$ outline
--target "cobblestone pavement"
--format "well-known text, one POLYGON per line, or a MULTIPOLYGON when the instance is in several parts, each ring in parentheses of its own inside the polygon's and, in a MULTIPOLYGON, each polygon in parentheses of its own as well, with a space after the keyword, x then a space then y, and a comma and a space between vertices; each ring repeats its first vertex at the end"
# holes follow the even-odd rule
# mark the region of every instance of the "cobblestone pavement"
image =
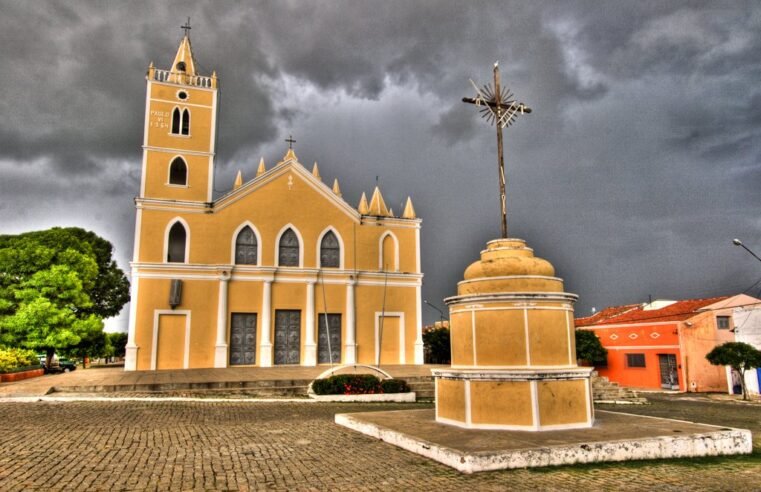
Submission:
MULTIPOLYGON (((761 453, 749 456, 505 471, 464 475, 429 460, 333 424, 334 413, 420 407, 412 405, 380 405, 237 402, 145 401, 101 401, 97 402, 74 402, 0 403, 0 490, 270 490, 535 490, 761 490, 761 453)), ((757 406, 657 398, 653 405, 626 409, 638 413, 652 413, 725 425, 752 424, 753 431, 761 433, 761 420, 757 406)))

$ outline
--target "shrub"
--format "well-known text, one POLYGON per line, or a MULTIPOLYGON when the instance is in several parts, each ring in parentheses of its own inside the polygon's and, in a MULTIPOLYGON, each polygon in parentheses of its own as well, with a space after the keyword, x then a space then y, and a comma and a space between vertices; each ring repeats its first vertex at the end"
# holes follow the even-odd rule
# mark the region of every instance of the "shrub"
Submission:
POLYGON ((315 394, 366 394, 381 393, 382 391, 379 379, 373 375, 363 374, 348 374, 344 375, 336 375, 323 379, 315 380, 312 387, 315 394))
POLYGON ((31 350, 12 348, 0 348, 0 373, 14 372, 20 369, 32 366, 35 367, 40 365, 39 360, 35 352, 31 350))
POLYGON ((397 379, 389 379, 381 381, 381 384, 383 393, 406 393, 410 391, 409 387, 405 380, 397 379))
POLYGON ((318 379, 313 382, 312 387, 313 392, 319 395, 342 394, 370 394, 389 393, 408 392, 409 388, 406 382, 401 380, 392 379, 381 381, 375 376, 367 374, 346 374, 344 375, 336 375, 323 379, 318 379))

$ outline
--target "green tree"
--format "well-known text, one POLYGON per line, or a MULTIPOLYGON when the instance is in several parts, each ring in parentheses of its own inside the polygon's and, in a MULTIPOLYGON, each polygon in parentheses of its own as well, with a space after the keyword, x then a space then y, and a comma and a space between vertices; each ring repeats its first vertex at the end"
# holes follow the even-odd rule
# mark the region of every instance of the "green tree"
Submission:
POLYGON ((111 257, 112 249, 110 243, 90 232, 75 228, 54 228, 50 230, 0 236, 0 343, 46 351, 49 362, 56 350, 72 350, 76 347, 83 351, 89 343, 95 348, 102 337, 102 318, 115 315, 129 298, 129 283, 111 257))
POLYGON ((82 276, 83 289, 90 298, 92 304, 83 310, 87 313, 95 314, 104 319, 117 315, 129 298, 129 282, 113 258, 113 247, 111 243, 92 232, 79 228, 55 228, 16 235, 0 235, 0 314, 9 308, 1 300, 7 297, 3 295, 3 288, 12 285, 37 272, 55 265, 66 264, 79 273, 84 273, 81 262, 94 262, 94 270, 82 276))
POLYGON ((740 342, 727 342, 714 348, 706 355, 706 359, 713 365, 720 365, 729 366, 740 375, 741 386, 744 400, 749 400, 748 393, 745 381, 745 374, 746 370, 757 367, 761 367, 761 352, 754 347, 746 343, 740 342))
POLYGON ((450 331, 448 327, 440 326, 426 330, 423 335, 425 362, 433 364, 449 364, 451 360, 450 331))
POLYGON ((119 357, 124 357, 126 354, 126 346, 128 339, 128 334, 121 332, 113 332, 107 334, 111 345, 113 348, 113 354, 110 356, 119 357))
POLYGON ((607 361, 607 351, 602 345, 599 339, 595 333, 589 330, 576 330, 575 334, 576 350, 577 359, 587 361, 592 364, 598 364, 607 361))

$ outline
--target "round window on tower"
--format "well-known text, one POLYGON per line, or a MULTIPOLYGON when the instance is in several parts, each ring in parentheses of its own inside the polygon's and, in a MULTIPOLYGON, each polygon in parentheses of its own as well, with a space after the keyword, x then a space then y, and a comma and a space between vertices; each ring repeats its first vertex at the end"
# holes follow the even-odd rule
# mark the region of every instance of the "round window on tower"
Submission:
POLYGON ((177 96, 178 99, 183 101, 188 99, 188 94, 186 91, 180 90, 182 91, 178 91, 177 96))
POLYGON ((179 61, 176 65, 176 69, 181 72, 185 72, 186 70, 186 65, 184 61, 179 61))

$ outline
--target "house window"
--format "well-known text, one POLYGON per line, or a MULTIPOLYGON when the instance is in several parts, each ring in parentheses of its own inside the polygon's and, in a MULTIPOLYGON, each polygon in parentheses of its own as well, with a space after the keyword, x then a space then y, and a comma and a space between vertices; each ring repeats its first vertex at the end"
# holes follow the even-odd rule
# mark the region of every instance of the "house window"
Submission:
POLYGON ((278 266, 292 266, 299 267, 299 243, 297 235, 293 230, 289 228, 283 234, 280 239, 279 246, 278 266))
POLYGON ((720 329, 729 329, 730 327, 730 316, 717 316, 716 318, 717 324, 717 328, 720 329))
POLYGON ((247 226, 241 230, 236 239, 235 254, 235 263, 240 264, 257 265, 257 238, 251 227, 247 226))
POLYGON ((320 267, 329 267, 336 268, 340 267, 340 246, 336 236, 331 230, 323 236, 320 247, 320 267))
POLYGON ((170 165, 169 176, 169 184, 177 185, 181 185, 183 186, 187 185, 187 166, 185 162, 182 158, 178 157, 172 161, 170 165))
POLYGON ((627 367, 634 368, 642 368, 646 367, 645 360, 645 354, 626 354, 627 363, 627 367))
POLYGON ((180 222, 176 222, 171 228, 168 235, 167 256, 167 262, 184 263, 186 259, 185 256, 187 235, 184 227, 180 222))

